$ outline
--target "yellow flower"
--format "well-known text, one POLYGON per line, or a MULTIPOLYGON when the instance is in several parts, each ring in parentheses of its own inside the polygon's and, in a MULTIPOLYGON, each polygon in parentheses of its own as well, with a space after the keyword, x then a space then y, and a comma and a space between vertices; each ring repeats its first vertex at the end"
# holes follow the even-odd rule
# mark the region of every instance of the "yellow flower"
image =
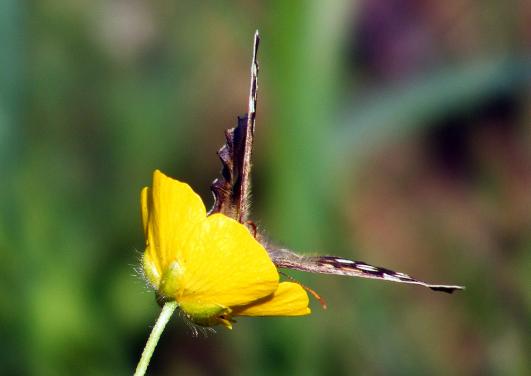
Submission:
POLYGON ((175 300, 190 320, 199 325, 208 326, 220 324, 232 329, 232 316, 296 316, 309 314, 308 297, 301 285, 290 282, 279 282, 279 274, 263 246, 256 241, 245 226, 222 214, 207 215, 205 207, 200 197, 186 184, 170 178, 156 169, 153 176, 153 188, 145 187, 141 194, 142 217, 147 246, 143 258, 144 272, 151 285, 165 300, 175 300))

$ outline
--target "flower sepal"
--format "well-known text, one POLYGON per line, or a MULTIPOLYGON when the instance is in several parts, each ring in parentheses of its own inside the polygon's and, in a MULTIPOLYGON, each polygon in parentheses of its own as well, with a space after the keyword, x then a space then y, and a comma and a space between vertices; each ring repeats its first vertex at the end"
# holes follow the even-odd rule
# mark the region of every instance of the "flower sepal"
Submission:
POLYGON ((204 304, 192 302, 182 302, 180 305, 181 310, 184 312, 189 320, 198 325, 205 326, 214 326, 220 324, 231 330, 233 321, 231 317, 232 308, 222 306, 218 304, 204 304))

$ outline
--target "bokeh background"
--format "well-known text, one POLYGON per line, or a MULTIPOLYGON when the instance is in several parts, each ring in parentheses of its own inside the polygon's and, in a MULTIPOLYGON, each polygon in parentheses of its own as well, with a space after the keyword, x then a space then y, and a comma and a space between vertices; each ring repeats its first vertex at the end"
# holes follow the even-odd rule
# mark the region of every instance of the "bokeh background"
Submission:
POLYGON ((215 152, 224 141, 223 130, 234 125, 236 116, 246 112, 252 37, 256 27, 261 31, 259 98, 254 171, 253 219, 277 242, 300 252, 340 255, 395 269, 432 282, 465 284, 467 291, 452 295, 438 294, 422 288, 341 277, 288 273, 318 291, 328 301, 328 311, 312 301, 313 315, 302 318, 240 319, 232 332, 220 328, 215 336, 192 338, 190 329, 176 316, 163 335, 148 371, 153 375, 347 375, 524 375, 530 373, 531 334, 531 105, 530 90, 531 3, 524 1, 419 1, 415 0, 315 1, 151 1, 145 0, 37 1, 2 0, 0 10, 0 375, 131 375, 160 307, 135 272, 143 246, 139 214, 139 190, 149 184, 155 167, 191 184, 210 206, 209 185, 221 168, 215 152))

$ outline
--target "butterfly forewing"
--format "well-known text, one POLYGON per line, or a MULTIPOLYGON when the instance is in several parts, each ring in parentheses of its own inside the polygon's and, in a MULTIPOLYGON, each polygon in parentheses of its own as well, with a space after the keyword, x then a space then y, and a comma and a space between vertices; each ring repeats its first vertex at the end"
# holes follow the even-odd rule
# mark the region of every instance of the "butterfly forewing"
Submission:
POLYGON ((416 279, 404 273, 398 272, 385 268, 371 265, 364 262, 351 260, 334 256, 305 256, 299 255, 289 250, 280 248, 275 248, 268 246, 268 253, 277 267, 297 270, 315 273, 341 275, 364 278, 384 280, 401 283, 414 284, 424 286, 436 291, 451 293, 456 290, 463 289, 463 286, 431 284, 416 279))
POLYGON ((260 38, 257 30, 254 39, 253 55, 251 66, 251 74, 247 115, 243 117, 238 117, 238 123, 236 127, 229 129, 225 132, 226 143, 217 151, 222 163, 221 176, 212 183, 211 188, 215 199, 214 204, 209 214, 222 213, 242 223, 248 221, 250 206, 249 202, 251 187, 251 161, 256 114, 257 96, 257 84, 258 66, 257 55, 260 38))

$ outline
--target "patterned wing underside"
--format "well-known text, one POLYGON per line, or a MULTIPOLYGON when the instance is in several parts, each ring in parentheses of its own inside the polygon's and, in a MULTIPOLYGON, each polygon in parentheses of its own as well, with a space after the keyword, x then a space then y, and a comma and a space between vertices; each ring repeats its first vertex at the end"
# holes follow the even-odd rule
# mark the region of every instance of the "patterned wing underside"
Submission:
POLYGON ((246 116, 238 119, 238 126, 226 131, 226 143, 218 152, 222 165, 221 176, 213 182, 211 189, 214 195, 214 204, 208 214, 221 213, 242 223, 247 224, 259 242, 266 248, 273 263, 279 268, 284 268, 316 273, 342 275, 383 280, 401 283, 415 284, 427 287, 433 290, 451 293, 456 290, 463 289, 461 286, 429 284, 415 279, 406 274, 379 267, 372 266, 363 262, 355 261, 332 256, 301 256, 287 249, 277 248, 268 244, 256 230, 256 226, 248 221, 250 205, 249 200, 251 186, 250 181, 252 148, 253 144, 256 113, 258 64, 257 55, 260 38, 257 31, 254 38, 254 44, 251 68, 251 78, 249 94, 248 111, 246 116))
POLYGON ((246 116, 238 118, 238 123, 236 127, 229 129, 225 132, 226 143, 217 151, 222 163, 221 176, 213 181, 211 187, 215 201, 209 214, 222 213, 244 224, 248 219, 250 207, 251 175, 251 159, 254 135, 257 100, 258 61, 257 56, 260 38, 257 30, 255 34, 251 70, 251 77, 249 93, 248 112, 246 116))
POLYGON ((275 265, 280 268, 284 268, 316 273, 341 275, 365 278, 384 280, 401 283, 413 284, 427 287, 435 291, 440 291, 448 293, 452 293, 456 290, 461 290, 465 287, 454 285, 448 285, 430 284, 413 278, 407 274, 390 270, 386 268, 373 266, 360 261, 355 261, 333 256, 301 256, 289 250, 268 247, 268 252, 275 265))

